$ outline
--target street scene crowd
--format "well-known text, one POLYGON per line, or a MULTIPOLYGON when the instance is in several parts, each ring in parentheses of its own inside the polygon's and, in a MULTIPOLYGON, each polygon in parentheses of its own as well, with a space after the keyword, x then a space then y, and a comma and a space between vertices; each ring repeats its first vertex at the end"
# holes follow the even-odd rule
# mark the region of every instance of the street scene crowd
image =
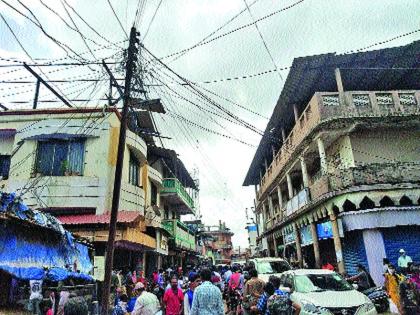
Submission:
MULTIPOLYGON (((260 279, 253 261, 244 264, 220 265, 203 264, 199 266, 178 267, 156 270, 148 277, 141 271, 113 270, 110 303, 110 315, 154 315, 158 314, 175 315, 191 315, 256 314, 267 315, 300 314, 301 306, 289 297, 292 290, 283 283, 281 274, 270 275, 267 282, 260 279)), ((414 264, 411 258, 401 248, 398 266, 393 266, 387 259, 383 259, 385 285, 384 289, 389 300, 389 310, 393 314, 415 315, 420 313, 420 269, 418 264, 414 264)), ((34 315, 81 315, 94 314, 100 310, 99 302, 87 300, 73 292, 71 293, 61 284, 55 292, 51 292, 48 303, 42 302, 42 281, 30 280, 31 292, 29 303, 29 308, 34 315)), ((356 275, 342 275, 345 279, 361 292, 367 293, 376 286, 368 271, 360 264, 356 275)), ((321 269, 335 271, 336 267, 326 261, 321 269)))

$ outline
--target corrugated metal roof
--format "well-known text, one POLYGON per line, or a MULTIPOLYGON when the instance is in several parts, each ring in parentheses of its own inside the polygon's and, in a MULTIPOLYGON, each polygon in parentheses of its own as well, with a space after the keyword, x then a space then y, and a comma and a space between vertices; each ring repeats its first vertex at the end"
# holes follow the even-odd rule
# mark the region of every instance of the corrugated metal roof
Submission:
MULTIPOLYGON (((98 215, 94 214, 89 214, 67 215, 57 216, 57 218, 62 224, 67 225, 79 225, 102 224, 109 224, 110 220, 110 213, 107 213, 98 215)), ((132 223, 140 219, 141 213, 134 211, 119 211, 118 216, 117 223, 121 223, 125 224, 132 223)))
POLYGON ((337 88, 334 70, 339 67, 345 91, 370 91, 416 89, 420 89, 420 40, 405 46, 358 53, 338 55, 334 53, 295 58, 286 80, 282 91, 264 133, 243 184, 244 186, 259 184, 259 173, 264 167, 264 160, 271 164, 272 158, 272 145, 277 151, 282 144, 281 130, 285 129, 287 134, 295 125, 293 107, 295 104, 300 114, 316 92, 337 92, 337 88))

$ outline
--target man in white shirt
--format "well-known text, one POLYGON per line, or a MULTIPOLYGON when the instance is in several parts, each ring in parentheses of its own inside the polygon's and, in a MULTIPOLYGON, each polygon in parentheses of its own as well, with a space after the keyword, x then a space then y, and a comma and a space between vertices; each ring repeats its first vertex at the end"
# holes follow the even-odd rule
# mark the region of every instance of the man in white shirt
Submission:
POLYGON ((398 266, 404 274, 408 267, 408 264, 413 262, 410 256, 406 255, 406 253, 404 249, 400 249, 399 254, 400 252, 400 256, 398 260, 398 266))
POLYGON ((160 305, 159 301, 156 296, 152 293, 145 291, 145 288, 143 283, 139 282, 135 286, 134 290, 138 292, 139 292, 139 296, 136 301, 133 311, 131 314, 134 315, 154 315, 158 313, 160 309, 160 305))
POLYGON ((43 298, 42 293, 42 286, 43 280, 31 280, 29 281, 30 289, 30 295, 29 299, 30 309, 33 313, 31 314, 42 315, 42 313, 40 307, 40 302, 41 304, 43 298))

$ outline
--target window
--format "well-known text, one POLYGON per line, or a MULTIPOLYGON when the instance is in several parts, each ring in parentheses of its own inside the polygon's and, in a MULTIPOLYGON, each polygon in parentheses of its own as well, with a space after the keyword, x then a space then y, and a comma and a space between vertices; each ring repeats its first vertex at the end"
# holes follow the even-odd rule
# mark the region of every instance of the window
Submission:
POLYGON ((10 155, 0 155, 0 179, 8 179, 9 176, 10 164, 11 159, 10 155))
POLYGON ((139 186, 140 182, 139 181, 139 166, 140 164, 138 160, 134 155, 134 154, 130 152, 129 163, 129 183, 136 186, 139 186))
POLYGON ((157 205, 157 197, 158 191, 156 186, 152 181, 151 183, 151 204, 152 206, 157 205))
POLYGON ((84 140, 77 139, 73 140, 57 140, 39 141, 38 144, 36 161, 35 166, 35 172, 47 176, 60 176, 69 175, 78 176, 82 175, 84 158, 84 140))

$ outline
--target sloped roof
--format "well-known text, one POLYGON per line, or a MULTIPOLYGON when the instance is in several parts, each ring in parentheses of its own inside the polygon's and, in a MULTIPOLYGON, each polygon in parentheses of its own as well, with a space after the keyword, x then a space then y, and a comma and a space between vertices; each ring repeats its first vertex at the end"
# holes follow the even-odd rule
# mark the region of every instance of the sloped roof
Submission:
POLYGON ((340 68, 344 90, 353 91, 360 91, 420 89, 420 40, 404 46, 372 51, 339 55, 332 53, 305 57, 295 58, 293 62, 281 93, 249 169, 243 184, 245 186, 259 184, 259 172, 264 166, 265 158, 269 164, 272 160, 272 145, 277 151, 282 143, 281 129, 284 128, 287 134, 295 125, 294 118, 293 105, 296 105, 300 114, 316 92, 338 92, 335 77, 335 69, 340 68))
MULTIPOLYGON (((67 225, 84 225, 105 224, 109 224, 110 220, 110 213, 107 213, 98 215, 94 214, 87 214, 67 215, 57 216, 57 218, 62 224, 67 225)), ((141 213, 134 211, 118 211, 117 223, 127 224, 135 222, 140 219, 141 213)))

